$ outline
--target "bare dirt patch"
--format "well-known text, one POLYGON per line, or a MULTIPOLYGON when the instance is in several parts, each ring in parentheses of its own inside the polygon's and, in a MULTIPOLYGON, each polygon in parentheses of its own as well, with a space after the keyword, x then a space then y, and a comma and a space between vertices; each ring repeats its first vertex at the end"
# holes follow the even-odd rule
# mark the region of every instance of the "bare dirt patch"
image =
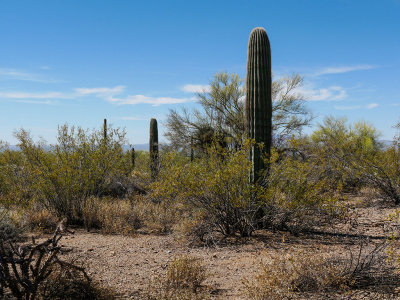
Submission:
POLYGON ((210 275, 205 283, 210 289, 212 299, 245 299, 243 278, 251 279, 258 271, 258 263, 268 261, 272 254, 283 253, 289 250, 323 254, 327 256, 338 255, 346 255, 352 249, 356 249, 358 240, 368 238, 372 243, 385 241, 387 234, 385 230, 386 218, 389 213, 394 211, 393 207, 355 205, 353 208, 354 220, 340 225, 338 229, 326 228, 310 233, 301 234, 294 236, 287 232, 269 232, 259 231, 251 238, 230 238, 221 240, 215 245, 204 247, 188 247, 177 243, 172 235, 164 235, 138 234, 132 237, 117 235, 104 235, 98 232, 88 232, 82 229, 77 229, 75 234, 64 236, 59 243, 73 250, 65 255, 83 262, 89 275, 104 285, 113 287, 118 293, 120 299, 144 299, 146 290, 153 277, 159 275, 164 275, 169 262, 182 255, 189 255, 202 260, 210 275))

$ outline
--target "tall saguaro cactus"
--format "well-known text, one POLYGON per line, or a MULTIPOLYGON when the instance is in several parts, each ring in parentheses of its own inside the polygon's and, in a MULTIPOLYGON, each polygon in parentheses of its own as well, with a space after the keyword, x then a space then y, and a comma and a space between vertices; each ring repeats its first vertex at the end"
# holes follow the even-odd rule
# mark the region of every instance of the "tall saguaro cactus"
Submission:
POLYGON ((153 117, 150 122, 150 137, 149 142, 150 162, 151 174, 153 179, 157 176, 158 156, 158 133, 157 120, 153 117))
POLYGON ((263 143, 265 147, 261 148, 256 145, 251 148, 249 160, 253 163, 252 171, 250 175, 250 180, 254 183, 258 180, 260 171, 265 170, 265 165, 263 159, 263 154, 269 157, 272 140, 272 98, 271 89, 272 85, 271 70, 271 55, 269 39, 264 28, 258 27, 253 29, 249 37, 247 65, 246 86, 246 100, 245 104, 246 122, 246 130, 249 138, 254 139, 257 144, 263 143))

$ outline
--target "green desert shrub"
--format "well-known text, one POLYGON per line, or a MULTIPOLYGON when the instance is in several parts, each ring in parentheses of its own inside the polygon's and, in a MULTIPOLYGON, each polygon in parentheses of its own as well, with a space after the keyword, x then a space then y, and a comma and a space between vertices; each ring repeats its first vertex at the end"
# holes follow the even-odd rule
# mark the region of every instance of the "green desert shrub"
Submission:
POLYGON ((304 160, 288 155, 282 157, 277 151, 272 152, 269 174, 264 184, 266 187, 260 190, 259 196, 263 205, 263 217, 262 221, 264 228, 271 228, 275 230, 288 230, 296 232, 329 223, 337 217, 342 210, 338 203, 339 197, 332 189, 327 188, 330 180, 323 175, 325 170, 319 166, 304 160))
POLYGON ((256 200, 252 197, 253 187, 248 180, 249 172, 251 165, 247 158, 248 147, 238 151, 228 153, 226 149, 219 147, 217 143, 209 148, 206 155, 191 162, 183 160, 178 153, 174 152, 167 153, 163 159, 162 166, 158 174, 157 181, 153 183, 151 196, 154 201, 161 202, 180 202, 187 210, 204 212, 208 218, 208 223, 212 230, 227 235, 238 233, 242 235, 247 235, 251 232, 254 221, 253 217, 257 207, 256 200))
POLYGON ((357 122, 353 124, 349 124, 346 118, 335 118, 331 116, 325 118, 323 124, 318 124, 318 127, 306 142, 306 150, 315 164, 323 167, 325 171, 322 175, 329 180, 329 184, 334 188, 359 190, 363 185, 368 164, 376 161, 383 148, 379 140, 380 134, 371 123, 364 121, 357 122), (334 183, 339 181, 339 186, 334 183))
POLYGON ((29 133, 23 129, 14 133, 19 142, 23 162, 22 167, 28 174, 29 182, 27 186, 33 195, 33 200, 39 202, 46 208, 54 212, 59 216, 64 216, 73 222, 83 222, 83 216, 82 209, 90 196, 101 196, 104 192, 109 181, 115 176, 129 173, 132 168, 128 160, 129 156, 124 154, 122 147, 126 141, 125 132, 118 129, 114 129, 110 126, 105 140, 103 130, 86 131, 81 128, 70 127, 66 124, 58 128, 58 144, 48 146, 44 140, 35 143, 29 133))

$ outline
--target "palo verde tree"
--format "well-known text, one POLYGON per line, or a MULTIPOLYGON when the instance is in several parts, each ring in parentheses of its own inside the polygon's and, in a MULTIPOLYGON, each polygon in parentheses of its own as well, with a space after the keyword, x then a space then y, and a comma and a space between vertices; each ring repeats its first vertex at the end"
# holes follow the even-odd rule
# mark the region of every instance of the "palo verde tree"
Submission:
MULTIPOLYGON (((208 146, 216 134, 230 139, 230 146, 235 147, 240 146, 244 143, 245 129, 245 121, 244 105, 246 97, 245 80, 235 73, 230 74, 224 71, 214 74, 209 86, 196 94, 196 101, 199 106, 190 110, 184 107, 179 111, 173 108, 167 114, 165 124, 165 135, 173 149, 180 149, 187 150, 188 156, 191 148, 191 137, 193 137, 194 146, 198 151, 208 146)), ((313 116, 311 111, 306 105, 306 96, 297 90, 304 84, 304 77, 298 74, 293 74, 272 80, 272 120, 273 142, 274 146, 281 146, 288 136, 300 132, 303 127, 310 125, 313 116)))

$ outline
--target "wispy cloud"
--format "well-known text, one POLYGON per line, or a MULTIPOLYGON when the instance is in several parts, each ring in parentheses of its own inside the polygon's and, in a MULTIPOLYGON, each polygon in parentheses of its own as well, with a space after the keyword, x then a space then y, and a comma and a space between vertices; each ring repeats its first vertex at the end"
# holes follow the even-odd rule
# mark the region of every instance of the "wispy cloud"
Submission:
POLYGON ((115 98, 111 96, 105 99, 111 103, 118 105, 124 105, 131 104, 129 105, 144 104, 150 104, 153 106, 158 106, 168 104, 176 104, 188 102, 192 101, 192 99, 190 98, 183 98, 161 97, 150 97, 142 95, 129 95, 124 98, 115 98))
POLYGON ((112 88, 103 87, 91 88, 76 88, 75 91, 76 91, 81 95, 87 95, 94 94, 98 97, 101 97, 113 95, 122 93, 125 89, 125 86, 120 85, 112 88))
POLYGON ((36 74, 20 70, 7 68, 0 68, 0 80, 17 80, 28 81, 46 83, 61 82, 57 80, 56 80, 52 78, 48 78, 40 74, 36 74))
POLYGON ((191 93, 200 93, 204 91, 210 91, 210 86, 208 85, 201 85, 187 84, 181 87, 182 92, 183 91, 191 93))
POLYGON ((379 106, 379 104, 375 103, 369 103, 371 104, 363 105, 345 106, 336 106, 335 104, 335 109, 340 110, 348 110, 365 109, 371 109, 379 106))
POLYGON ((55 105, 56 103, 49 100, 43 101, 26 100, 16 100, 15 102, 19 103, 23 103, 38 104, 51 105, 55 105))
POLYGON ((372 103, 367 105, 366 106, 367 109, 371 109, 379 106, 380 105, 376 103, 372 103))
POLYGON ((19 92, 0 92, 0 98, 17 99, 41 99, 58 98, 56 99, 64 98, 68 98, 68 96, 62 93, 58 92, 47 92, 39 93, 19 92))
POLYGON ((47 100, 52 99, 73 99, 91 96, 97 97, 116 105, 127 105, 146 104, 150 104, 154 106, 158 106, 168 104, 175 104, 189 102, 193 101, 195 97, 187 98, 159 97, 151 97, 143 95, 134 95, 118 96, 125 92, 125 86, 120 85, 115 87, 75 88, 72 93, 52 92, 35 93, 14 91, 10 92, 0 92, 0 99, 10 99, 22 102, 23 99, 27 103, 35 103, 50 104, 46 101, 42 102, 34 101, 29 102, 24 99, 43 99, 47 100))
POLYGON ((311 101, 336 101, 345 99, 348 95, 346 89, 340 86, 331 86, 327 88, 316 88, 311 84, 307 85, 307 86, 299 88, 297 91, 304 94, 310 102, 311 101))
POLYGON ((319 76, 323 75, 332 74, 346 73, 356 71, 367 70, 376 68, 376 66, 370 65, 353 65, 351 66, 345 66, 331 67, 327 67, 319 70, 312 74, 310 75, 315 76, 319 76))

